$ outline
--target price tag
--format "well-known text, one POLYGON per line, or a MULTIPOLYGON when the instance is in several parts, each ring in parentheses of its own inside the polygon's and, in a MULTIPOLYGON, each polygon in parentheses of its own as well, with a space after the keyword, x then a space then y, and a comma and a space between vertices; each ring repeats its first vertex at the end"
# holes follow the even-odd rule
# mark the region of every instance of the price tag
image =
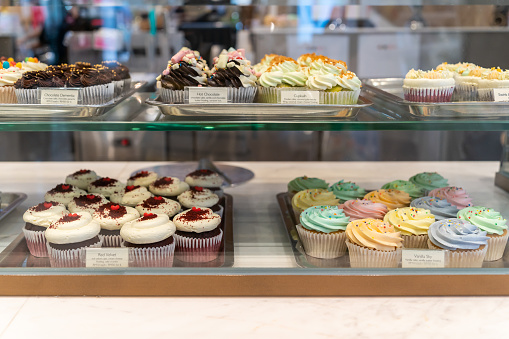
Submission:
POLYGON ((128 267, 128 248, 86 248, 86 267, 93 268, 115 268, 128 267))
POLYGON ((445 268, 445 252, 441 250, 412 249, 402 249, 402 268, 445 268))
POLYGON ((495 88, 494 90, 493 88, 494 94, 494 101, 497 102, 509 102, 509 88, 495 88))
POLYGON ((280 103, 283 104, 319 104, 319 91, 301 91, 281 90, 280 93, 280 103))
POLYGON ((188 91, 188 103, 191 104, 221 103, 228 103, 228 93, 227 88, 202 87, 189 87, 185 89, 188 91))
POLYGON ((40 89, 40 94, 41 104, 46 105, 61 105, 74 106, 78 105, 78 101, 80 89, 40 89))

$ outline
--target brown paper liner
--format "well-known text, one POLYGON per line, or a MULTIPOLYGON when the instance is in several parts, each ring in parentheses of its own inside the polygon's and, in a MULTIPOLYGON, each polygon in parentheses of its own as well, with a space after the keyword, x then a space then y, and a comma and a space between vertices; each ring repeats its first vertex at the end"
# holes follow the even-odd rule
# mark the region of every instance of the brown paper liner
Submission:
POLYGON ((504 233, 502 235, 492 234, 488 234, 488 249, 484 261, 493 261, 501 259, 503 255, 508 240, 509 234, 507 230, 504 230, 504 233))
POLYGON ((422 234, 424 235, 401 235, 402 239, 403 237, 403 241, 402 243, 404 248, 428 248, 427 243, 428 239, 428 235, 426 234, 422 234))
POLYGON ((192 238, 174 234, 174 236, 176 243, 175 255, 178 260, 186 262, 210 262, 218 257, 223 234, 222 230, 220 230, 220 234, 210 238, 192 238))
POLYGON ((456 251, 446 250, 436 246, 428 238, 427 244, 429 249, 439 250, 443 250, 445 254, 445 268, 478 268, 482 267, 483 261, 487 252, 488 246, 482 246, 476 250, 464 250, 456 251))
POLYGON ((337 258, 346 254, 346 232, 322 233, 312 232, 307 230, 299 223, 296 227, 301 241, 307 255, 317 258, 328 259, 337 258))
POLYGON ((398 267, 402 257, 402 252, 400 247, 393 251, 380 251, 363 247, 350 242, 347 238, 346 243, 349 251, 350 263, 351 268, 396 268, 398 267))

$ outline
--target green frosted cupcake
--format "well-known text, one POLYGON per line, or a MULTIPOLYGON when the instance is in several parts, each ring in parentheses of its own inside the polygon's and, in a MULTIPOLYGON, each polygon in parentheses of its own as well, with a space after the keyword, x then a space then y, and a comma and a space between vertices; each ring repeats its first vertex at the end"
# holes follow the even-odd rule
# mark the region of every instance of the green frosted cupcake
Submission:
POLYGON ((449 186, 447 179, 446 179, 439 174, 435 172, 422 172, 424 173, 419 173, 411 177, 409 181, 416 185, 419 188, 424 189, 430 191, 437 188, 445 187, 449 186))
POLYGON ((415 199, 423 196, 424 195, 422 189, 418 187, 413 183, 409 181, 401 180, 396 180, 391 182, 387 183, 382 186, 382 189, 394 189, 398 190, 403 191, 409 194, 412 199, 415 199))
POLYGON ((341 180, 329 186, 328 190, 332 192, 340 201, 341 204, 348 200, 362 199, 366 195, 366 191, 362 188, 361 188, 356 184, 352 182, 346 182, 341 180))
POLYGON ((304 176, 298 177, 292 180, 288 183, 288 193, 291 198, 298 192, 308 189, 328 189, 329 184, 322 179, 304 176))

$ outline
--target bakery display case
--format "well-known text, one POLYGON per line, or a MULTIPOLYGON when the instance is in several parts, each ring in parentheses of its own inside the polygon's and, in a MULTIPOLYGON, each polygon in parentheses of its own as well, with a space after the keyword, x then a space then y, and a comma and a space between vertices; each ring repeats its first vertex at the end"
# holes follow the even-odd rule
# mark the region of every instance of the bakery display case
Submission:
MULTIPOLYGON (((509 33, 505 0, 490 4, 473 1, 407 1, 403 3, 366 1, 295 2, 289 1, 207 2, 129 2, 61 2, 53 4, 54 14, 65 7, 73 26, 65 41, 67 61, 50 43, 36 55, 51 64, 87 62, 94 64, 117 58, 132 71, 128 88, 121 87, 116 100, 89 105, 78 102, 68 106, 57 103, 0 104, 0 133, 6 136, 18 133, 50 135, 68 132, 92 138, 100 133, 216 133, 264 132, 269 140, 283 133, 311 132, 323 144, 324 133, 383 133, 439 131, 443 134, 497 132, 503 145, 502 161, 400 161, 396 150, 388 161, 233 161, 203 161, 181 162, 161 157, 149 162, 134 157, 127 161, 68 161, 5 161, 1 164, 0 259, 0 294, 9 295, 478 295, 507 295, 509 279, 506 228, 508 194, 507 139, 509 103, 503 99, 504 89, 495 101, 410 102, 404 92, 405 74, 412 69, 431 69, 446 61, 450 63, 469 61, 488 67, 508 68, 504 41, 509 33), (344 64, 357 73, 361 89, 353 103, 325 101, 338 94, 314 88, 306 82, 308 89, 278 87, 275 103, 263 97, 260 73, 253 70, 242 84, 253 82, 251 102, 244 102, 244 95, 231 94, 214 74, 203 77, 215 91, 199 92, 224 97, 225 102, 199 101, 190 89, 182 90, 185 99, 164 99, 165 85, 164 80, 183 58, 203 60, 179 51, 184 44, 198 51, 212 66, 228 55, 225 65, 236 63, 244 72, 270 52, 295 59, 312 52, 326 55, 329 64, 344 64), (101 193, 110 200, 101 211, 131 217, 116 233, 100 233, 97 209, 85 216, 70 208, 73 196, 61 206, 51 201, 69 192, 68 176, 98 173, 76 196, 92 200, 101 193), (212 170, 222 178, 220 185, 185 184, 193 197, 208 192, 218 198, 211 206, 177 208, 159 221, 159 214, 137 208, 145 201, 171 206, 183 200, 166 185, 184 185, 191 173, 212 170), (460 243, 473 239, 466 248, 437 247, 435 233, 428 239, 428 229, 441 216, 463 216, 451 226, 461 230, 460 243), (377 221, 361 222, 356 227, 368 233, 355 233, 353 216, 345 214, 357 198, 370 200, 363 205, 383 210, 377 221), (79 220, 99 239, 76 248, 61 247, 82 242, 67 239, 66 229, 79 220), (25 226, 26 212, 33 216, 56 208, 58 218, 47 231, 25 226), (418 219, 410 228, 425 229, 414 234, 394 220, 396 208, 418 219), (139 174, 153 173, 158 186, 168 188, 170 193, 131 181, 139 174), (292 192, 290 181, 320 178, 318 186, 303 186, 292 192), (207 230, 190 240, 180 240, 190 224, 207 230), (430 176, 443 183, 437 186, 416 186, 418 175, 430 176), (417 199, 430 193, 429 207, 423 217, 417 199), (307 218, 318 218, 318 229, 335 229, 327 232, 305 228, 307 218), (322 204, 298 202, 304 189, 318 189, 306 195, 322 204), (490 225, 463 222, 489 214, 490 225), (122 200, 133 191, 145 198, 134 203, 122 200), (341 238, 342 248, 328 250, 330 238, 341 238), (118 179, 120 189, 110 193, 101 189, 118 179), (342 199, 335 190, 362 193, 342 199), (136 242, 137 227, 149 241, 136 242), (165 70, 167 62, 180 54, 179 60, 165 70), (365 245, 375 238, 382 238, 375 247, 365 245), (321 206, 313 217, 307 207, 321 206), (483 53, 487 45, 498 53, 483 53), (404 201, 399 205, 389 205, 390 200, 404 201), (495 247, 500 255, 486 254, 495 247), (222 48, 238 48, 221 54, 222 48), (447 185, 451 190, 434 192, 447 185), (434 206, 435 199, 446 205, 434 206), (302 99, 288 98, 300 94, 302 99)), ((26 9, 40 10, 39 3, 6 1, 2 18, 23 17, 26 9)), ((0 51, 29 57, 23 37, 17 37, 17 47, 0 51)), ((263 145, 271 153, 270 144, 254 138, 249 147, 263 145)), ((195 155, 183 140, 175 146, 195 155)), ((136 157, 152 146, 139 143, 136 157)), ((343 140, 332 147, 349 147, 352 142, 343 140)), ((288 146, 288 152, 299 149, 299 140, 288 146)), ((131 139, 124 137, 113 142, 128 145, 131 139)), ((338 92, 356 92, 344 86, 338 92)), ((337 70, 320 71, 324 77, 337 70)))

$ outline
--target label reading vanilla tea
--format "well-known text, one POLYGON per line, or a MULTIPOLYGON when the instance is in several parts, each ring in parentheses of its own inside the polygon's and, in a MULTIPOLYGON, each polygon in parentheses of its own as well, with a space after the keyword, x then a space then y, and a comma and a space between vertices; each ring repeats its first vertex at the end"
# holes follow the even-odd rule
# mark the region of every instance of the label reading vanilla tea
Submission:
POLYGON ((128 259, 129 257, 127 248, 86 248, 86 267, 93 268, 119 268, 128 267, 128 259))
POLYGON ((413 249, 402 249, 402 268, 445 268, 445 252, 442 250, 413 249))
POLYGON ((44 105, 59 105, 74 106, 78 105, 79 89, 40 89, 40 103, 44 105))
POLYGON ((299 104, 304 105, 315 104, 319 104, 319 91, 303 91, 281 90, 280 93, 280 104, 299 104))
POLYGON ((219 103, 228 103, 228 88, 201 87, 188 87, 184 89, 187 91, 188 104, 193 104, 219 103))

